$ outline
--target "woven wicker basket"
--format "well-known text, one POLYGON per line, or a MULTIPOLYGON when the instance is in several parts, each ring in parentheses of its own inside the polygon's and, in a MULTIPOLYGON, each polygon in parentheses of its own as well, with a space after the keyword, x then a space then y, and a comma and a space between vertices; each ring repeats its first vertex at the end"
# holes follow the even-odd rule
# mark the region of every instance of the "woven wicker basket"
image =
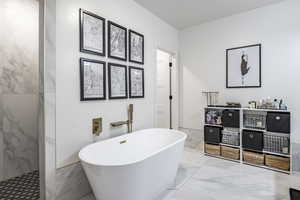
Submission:
POLYGON ((265 159, 264 154, 257 153, 245 151, 243 153, 243 160, 248 163, 251 164, 260 165, 264 165, 264 161, 265 159))
POLYGON ((226 147, 227 146, 222 146, 221 149, 221 155, 225 158, 233 159, 235 160, 239 160, 240 158, 240 150, 236 148, 226 147))
POLYGON ((218 145, 205 144, 205 153, 207 153, 213 155, 220 156, 221 153, 220 146, 218 145))
POLYGON ((266 155, 265 158, 265 162, 267 166, 282 170, 289 171, 290 169, 290 160, 289 158, 285 158, 277 156, 270 155, 266 155))

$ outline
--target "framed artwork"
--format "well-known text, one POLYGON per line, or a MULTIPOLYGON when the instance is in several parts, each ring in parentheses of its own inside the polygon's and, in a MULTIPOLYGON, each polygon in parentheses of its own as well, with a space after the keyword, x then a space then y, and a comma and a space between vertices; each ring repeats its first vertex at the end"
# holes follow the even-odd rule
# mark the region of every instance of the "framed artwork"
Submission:
POLYGON ((82 58, 80 60, 80 87, 81 101, 98 100, 105 100, 106 98, 106 63, 101 61, 94 60, 82 58))
POLYGON ((144 64, 144 37, 143 35, 132 30, 129 30, 129 61, 132 62, 140 64, 144 64))
POLYGON ((143 68, 133 67, 130 66, 129 69, 129 97, 132 98, 144 98, 144 70, 143 68))
POLYGON ((117 64, 113 63, 109 63, 108 66, 108 77, 109 95, 109 99, 124 99, 128 97, 127 92, 127 67, 124 65, 117 64))
POLYGON ((109 21, 108 22, 108 57, 120 60, 127 61, 127 29, 113 22, 109 21))
POLYGON ((226 51, 226 88, 257 88, 261 87, 261 44, 252 45, 234 48, 228 49, 226 51))
POLYGON ((105 56, 106 54, 105 49, 105 19, 99 16, 88 11, 86 11, 82 9, 80 9, 80 51, 84 53, 95 54, 93 55, 105 56))

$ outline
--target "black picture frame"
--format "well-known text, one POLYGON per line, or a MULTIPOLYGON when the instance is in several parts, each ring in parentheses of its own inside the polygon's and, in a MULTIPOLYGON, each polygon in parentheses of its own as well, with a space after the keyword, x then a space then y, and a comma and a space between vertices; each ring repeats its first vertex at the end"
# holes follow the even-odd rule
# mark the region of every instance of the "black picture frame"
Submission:
POLYGON ((114 63, 108 63, 108 85, 109 95, 109 99, 126 99, 128 98, 128 94, 127 79, 127 66, 125 65, 114 63), (123 96, 113 96, 112 91, 112 68, 115 67, 124 68, 124 74, 125 78, 124 76, 125 83, 123 83, 125 86, 125 95, 123 96))
POLYGON ((144 48, 145 46, 144 35, 130 29, 129 32, 129 61, 135 63, 144 65, 144 50, 145 52, 144 48), (133 55, 132 50, 133 50, 132 47, 132 39, 131 39, 133 34, 137 35, 142 38, 142 60, 141 62, 136 60, 132 59, 132 53, 133 55))
POLYGON ((124 27, 118 24, 111 21, 108 21, 108 57, 114 59, 125 61, 127 61, 127 53, 128 55, 127 50, 127 28, 124 27), (112 39, 111 36, 112 31, 111 30, 112 26, 114 26, 125 31, 125 39, 124 44, 125 42, 124 47, 125 55, 124 59, 123 57, 119 57, 114 55, 112 55, 112 51, 111 40, 112 39))
POLYGON ((144 81, 145 83, 144 78, 144 68, 129 66, 129 98, 144 98, 145 96, 145 85, 144 81), (134 95, 132 95, 132 76, 131 74, 132 70, 138 70, 142 71, 142 93, 144 93, 140 96, 134 95))
POLYGON ((97 60, 90 59, 84 58, 80 58, 80 100, 83 101, 87 101, 102 100, 106 100, 106 62, 97 60), (103 92, 103 97, 90 97, 92 98, 85 97, 84 91, 85 85, 85 71, 84 71, 85 66, 84 63, 86 62, 95 63, 103 65, 103 71, 102 69, 103 79, 103 84, 102 82, 103 88, 102 87, 103 92))
POLYGON ((87 11, 83 9, 79 9, 80 15, 79 13, 80 31, 80 52, 85 53, 101 56, 106 56, 106 19, 91 12, 87 11), (85 42, 84 35, 84 15, 88 15, 102 21, 102 28, 103 32, 102 37, 102 52, 100 52, 94 51, 90 49, 86 49, 85 47, 84 40, 85 42))
POLYGON ((261 69, 262 61, 261 54, 262 56, 262 45, 260 44, 253 44, 255 45, 250 45, 238 47, 227 49, 226 50, 226 87, 227 89, 242 88, 261 88, 262 86, 262 73, 261 69), (230 86, 229 83, 229 52, 233 50, 248 48, 252 48, 250 47, 258 47, 259 49, 258 55, 259 57, 259 75, 258 80, 259 78, 259 84, 254 86, 230 86))

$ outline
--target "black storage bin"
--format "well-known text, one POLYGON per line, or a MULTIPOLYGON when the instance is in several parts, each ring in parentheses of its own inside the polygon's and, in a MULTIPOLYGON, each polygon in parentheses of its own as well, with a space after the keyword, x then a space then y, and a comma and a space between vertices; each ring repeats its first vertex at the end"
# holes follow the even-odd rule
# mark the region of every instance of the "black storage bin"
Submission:
POLYGON ((292 188, 290 188, 290 196, 291 200, 299 200, 300 198, 300 191, 292 188))
POLYGON ((224 127, 235 128, 240 128, 240 111, 238 110, 231 110, 227 109, 223 111, 222 118, 222 124, 224 127))
POLYGON ((276 112, 268 112, 267 117, 266 123, 267 125, 267 131, 271 132, 286 133, 290 133, 290 113, 276 112))
POLYGON ((259 151, 263 151, 263 132, 257 131, 243 130, 242 143, 242 145, 243 149, 250 150, 259 151))
POLYGON ((222 139, 222 133, 221 135, 222 129, 221 127, 209 126, 205 126, 204 131, 204 139, 205 143, 213 144, 217 144, 221 143, 222 139))

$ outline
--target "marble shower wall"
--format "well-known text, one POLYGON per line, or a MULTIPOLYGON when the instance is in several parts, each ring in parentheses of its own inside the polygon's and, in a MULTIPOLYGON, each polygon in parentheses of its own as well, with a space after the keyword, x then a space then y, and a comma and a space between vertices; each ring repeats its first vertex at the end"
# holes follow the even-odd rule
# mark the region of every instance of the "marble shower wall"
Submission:
POLYGON ((0 106, 0 181, 13 177, 38 169, 38 132, 37 128, 38 116, 38 13, 38 0, 1 0, 0 7, 0 17, 1 21, 0 36, 0 106))

